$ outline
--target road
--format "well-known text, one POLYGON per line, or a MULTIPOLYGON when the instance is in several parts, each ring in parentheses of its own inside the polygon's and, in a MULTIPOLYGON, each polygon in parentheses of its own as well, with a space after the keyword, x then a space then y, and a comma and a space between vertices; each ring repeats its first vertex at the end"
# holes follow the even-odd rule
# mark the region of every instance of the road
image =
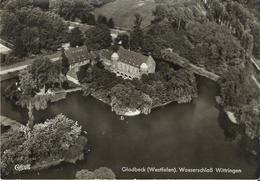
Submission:
POLYGON ((80 87, 78 87, 76 88, 64 90, 62 90, 55 92, 55 94, 64 93, 69 93, 79 91, 83 89, 80 87))
POLYGON ((253 80, 259 89, 260 89, 260 84, 254 75, 251 75, 252 80, 253 80))
MULTIPOLYGON (((0 72, 0 76, 13 72, 19 71, 24 69, 29 65, 35 60, 41 56, 36 56, 38 57, 28 59, 24 61, 17 63, 7 66, 1 66, 0 72)), ((46 57, 50 59, 50 60, 54 62, 59 60, 61 56, 61 52, 56 52, 56 53, 49 55, 47 55, 43 56, 46 57)))
MULTIPOLYGON (((251 61, 258 71, 260 71, 260 60, 257 59, 253 57, 250 57, 250 59, 251 61)), ((256 86, 260 89, 260 84, 258 80, 256 79, 255 75, 252 74, 251 77, 251 79, 255 82, 256 86)))
POLYGON ((0 38, 0 43, 8 47, 8 48, 13 49, 14 47, 14 45, 9 42, 6 41, 0 38))
POLYGON ((260 70, 260 60, 258 60, 252 57, 250 57, 251 62, 253 63, 258 70, 259 72, 260 70))
MULTIPOLYGON (((0 71, 0 76, 6 75, 6 74, 22 70, 24 69, 34 61, 37 57, 33 58, 31 58, 24 61, 7 66, 1 66, 0 71)), ((89 25, 76 22, 69 21, 65 21, 64 19, 64 22, 71 25, 72 26, 81 27, 87 29, 89 29, 94 26, 89 25)), ((58 61, 61 54, 60 52, 49 55, 46 55, 46 57, 50 58, 53 62, 58 61)), ((111 34, 115 34, 124 33, 130 34, 125 30, 121 30, 123 29, 114 28, 116 29, 111 29, 111 34)), ((1 41, 5 42, 4 40, 0 39, 1 41)), ((8 43, 7 41, 6 43, 8 43)))

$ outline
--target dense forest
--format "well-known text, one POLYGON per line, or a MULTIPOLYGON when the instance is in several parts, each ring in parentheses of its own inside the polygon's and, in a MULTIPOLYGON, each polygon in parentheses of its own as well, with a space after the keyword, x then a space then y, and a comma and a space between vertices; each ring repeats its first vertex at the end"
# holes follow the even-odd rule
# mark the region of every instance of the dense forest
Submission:
POLYGON ((228 1, 210 0, 205 3, 202 1, 188 1, 176 3, 165 1, 156 7, 154 14, 154 19, 149 27, 142 31, 142 40, 140 44, 141 50, 144 53, 152 52, 153 56, 163 61, 161 51, 162 49, 171 48, 173 52, 187 59, 192 63, 213 72, 221 77, 219 82, 221 89, 222 104, 225 110, 234 112, 240 123, 245 126, 245 133, 252 138, 256 138, 260 136, 260 116, 259 112, 260 98, 259 88, 252 79, 252 76, 259 77, 259 72, 255 71, 255 67, 251 63, 250 58, 254 56, 259 58, 260 36, 260 26, 259 21, 255 15, 249 10, 247 1, 228 1))
MULTIPOLYGON (((78 20, 83 23, 86 23, 92 25, 103 23, 110 28, 114 27, 113 19, 108 19, 101 15, 97 18, 90 12, 95 8, 111 1, 111 0, 100 1, 102 0, 91 1, 79 0, 74 1, 66 0, 44 1, 38 1, 26 0, 22 1, 12 0, 9 1, 3 0, 0 7, 1 23, 0 30, 1 38, 8 41, 14 45, 14 49, 11 56, 4 60, 1 60, 1 64, 10 64, 22 61, 27 57, 33 55, 50 53, 56 51, 61 48, 63 43, 67 43, 68 41, 72 41, 79 38, 75 37, 71 38, 68 29, 68 24, 65 20, 73 21, 78 20), (47 3, 47 9, 41 6, 47 3)), ((93 33, 108 30, 104 26, 103 29, 97 28, 93 33)), ((71 46, 76 46, 79 41, 78 39, 76 45, 71 46)), ((77 35, 77 32, 73 33, 77 35)))

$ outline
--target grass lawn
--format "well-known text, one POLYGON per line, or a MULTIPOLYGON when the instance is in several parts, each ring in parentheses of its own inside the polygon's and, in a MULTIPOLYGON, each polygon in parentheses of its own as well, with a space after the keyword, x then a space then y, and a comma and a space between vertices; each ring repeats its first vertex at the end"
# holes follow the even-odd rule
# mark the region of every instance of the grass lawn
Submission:
POLYGON ((153 0, 116 0, 116 1, 109 3, 105 5, 100 8, 95 9, 94 13, 97 17, 100 14, 104 15, 109 18, 109 16, 113 18, 115 22, 115 26, 119 27, 128 28, 132 28, 134 19, 134 14, 137 13, 141 14, 143 17, 143 21, 142 26, 144 27, 150 24, 151 20, 153 19, 152 12, 155 8, 156 4, 153 0))

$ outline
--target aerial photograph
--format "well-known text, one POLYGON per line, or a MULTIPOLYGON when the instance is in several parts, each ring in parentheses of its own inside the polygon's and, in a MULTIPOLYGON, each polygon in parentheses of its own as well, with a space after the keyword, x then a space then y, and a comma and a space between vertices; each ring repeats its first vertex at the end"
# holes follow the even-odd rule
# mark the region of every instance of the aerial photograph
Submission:
POLYGON ((1 179, 119 179, 246 179, 255 180, 260 179, 260 0, 0 0, 0 60, 1 102, 0 106, 1 128, 0 137, 1 157, 0 161, 1 179))

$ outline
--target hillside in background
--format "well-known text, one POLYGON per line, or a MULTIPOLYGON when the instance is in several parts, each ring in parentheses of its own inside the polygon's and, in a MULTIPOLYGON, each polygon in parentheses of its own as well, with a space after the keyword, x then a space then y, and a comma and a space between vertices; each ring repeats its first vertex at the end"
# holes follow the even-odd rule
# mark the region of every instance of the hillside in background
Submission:
POLYGON ((117 0, 115 1, 107 4, 95 10, 94 13, 97 17, 100 14, 104 15, 107 17, 111 17, 114 19, 116 27, 117 26, 127 28, 131 28, 133 24, 134 18, 134 14, 137 13, 141 14, 143 17, 143 21, 142 26, 144 27, 150 24, 150 23, 153 18, 152 13, 155 8, 156 4, 154 0, 117 0))

